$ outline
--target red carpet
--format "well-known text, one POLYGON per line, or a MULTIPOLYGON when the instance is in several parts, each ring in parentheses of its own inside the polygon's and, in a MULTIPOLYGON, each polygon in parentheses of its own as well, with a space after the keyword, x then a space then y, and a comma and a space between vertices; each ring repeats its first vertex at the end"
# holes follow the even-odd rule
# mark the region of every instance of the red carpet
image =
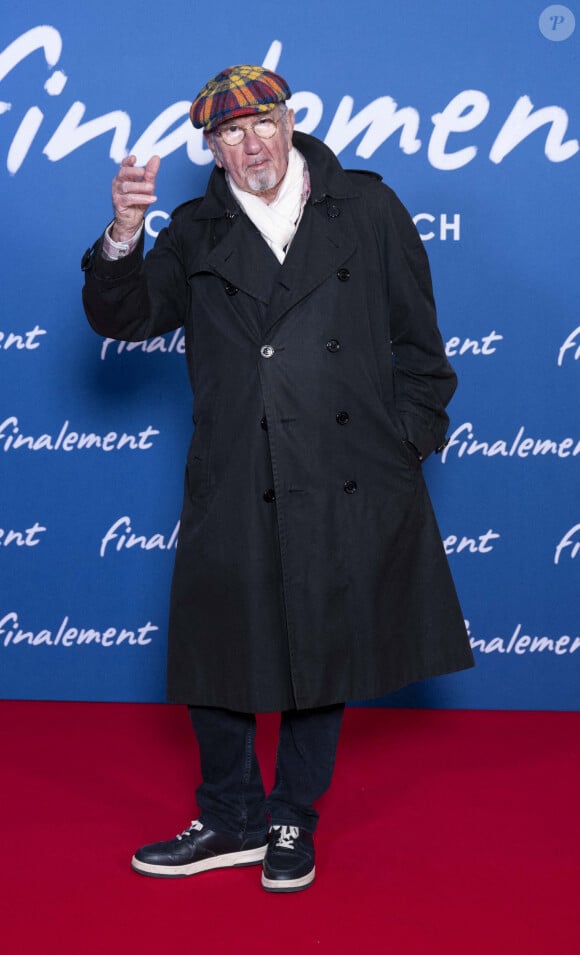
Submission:
MULTIPOLYGON (((194 815, 193 789, 197 781, 196 751, 184 708, 142 705, 5 702, 0 703, 2 795, 0 952, 48 955, 102 955, 166 953, 283 955, 391 953, 397 955, 577 955, 580 951, 580 763, 578 759, 580 713, 519 713, 348 709, 333 788, 323 801, 317 840, 317 882, 305 893, 278 897, 259 887, 259 868, 213 872, 187 879, 163 880, 140 877, 129 869, 129 858, 138 844, 174 836, 194 815)), ((276 719, 261 719, 258 745, 265 776, 270 781, 276 719)))

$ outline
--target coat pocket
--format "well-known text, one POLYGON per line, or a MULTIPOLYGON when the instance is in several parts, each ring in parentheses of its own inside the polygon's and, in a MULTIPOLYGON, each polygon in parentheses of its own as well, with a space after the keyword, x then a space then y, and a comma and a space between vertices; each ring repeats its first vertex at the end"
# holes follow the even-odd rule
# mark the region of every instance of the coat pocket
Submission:
POLYGON ((401 460, 407 465, 415 470, 420 469, 422 460, 418 450, 409 440, 404 422, 398 411, 394 406, 389 404, 387 408, 388 417, 393 430, 393 437, 401 460))
POLYGON ((196 423, 196 427, 187 456, 186 477, 186 488, 192 504, 204 511, 207 509, 212 485, 211 472, 211 458, 213 427, 211 422, 207 421, 201 423, 196 423))
POLYGON ((190 455, 188 459, 186 471, 186 484, 189 496, 192 503, 205 510, 209 493, 209 486, 207 461, 196 455, 190 455))

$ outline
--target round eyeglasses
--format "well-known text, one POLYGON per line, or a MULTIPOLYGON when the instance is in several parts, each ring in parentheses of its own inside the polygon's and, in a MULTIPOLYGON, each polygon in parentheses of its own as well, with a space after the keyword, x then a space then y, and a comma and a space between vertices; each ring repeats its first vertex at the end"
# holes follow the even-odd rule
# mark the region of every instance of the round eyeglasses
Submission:
POLYGON ((273 137, 281 120, 281 116, 277 119, 267 116, 259 119, 247 126, 242 126, 234 124, 229 125, 225 125, 215 130, 215 134, 228 146, 236 146, 242 142, 249 128, 261 139, 267 140, 273 137))

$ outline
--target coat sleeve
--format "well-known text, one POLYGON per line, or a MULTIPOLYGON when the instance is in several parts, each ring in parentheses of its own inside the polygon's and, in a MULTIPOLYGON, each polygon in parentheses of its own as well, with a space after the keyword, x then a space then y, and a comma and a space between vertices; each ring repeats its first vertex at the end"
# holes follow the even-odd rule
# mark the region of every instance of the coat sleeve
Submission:
POLYGON ((408 212, 390 189, 390 205, 387 235, 387 273, 394 383, 395 403, 408 438, 424 458, 434 450, 442 450, 449 421, 445 409, 456 388, 457 378, 446 357, 444 346, 438 326, 429 263, 423 244, 408 212))
POLYGON ((140 341, 175 330, 184 324, 188 301, 188 286, 176 231, 170 226, 159 234, 153 249, 143 258, 144 239, 143 234, 136 249, 126 257, 112 262, 102 256, 102 236, 83 258, 82 267, 85 273, 85 283, 83 291, 83 304, 89 323, 97 333, 110 338, 128 341, 140 341))

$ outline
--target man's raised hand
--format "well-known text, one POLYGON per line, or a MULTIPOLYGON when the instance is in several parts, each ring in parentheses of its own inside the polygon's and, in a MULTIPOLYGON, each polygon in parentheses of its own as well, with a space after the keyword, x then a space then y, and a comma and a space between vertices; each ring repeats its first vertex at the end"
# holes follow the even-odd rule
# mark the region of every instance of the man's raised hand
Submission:
POLYGON ((115 221, 111 230, 111 238, 115 241, 121 242, 129 240, 137 231, 141 225, 147 208, 158 199, 154 193, 156 177, 160 166, 160 156, 152 156, 144 167, 136 167, 136 158, 133 154, 122 160, 119 170, 112 183, 112 197, 115 216, 115 221))

